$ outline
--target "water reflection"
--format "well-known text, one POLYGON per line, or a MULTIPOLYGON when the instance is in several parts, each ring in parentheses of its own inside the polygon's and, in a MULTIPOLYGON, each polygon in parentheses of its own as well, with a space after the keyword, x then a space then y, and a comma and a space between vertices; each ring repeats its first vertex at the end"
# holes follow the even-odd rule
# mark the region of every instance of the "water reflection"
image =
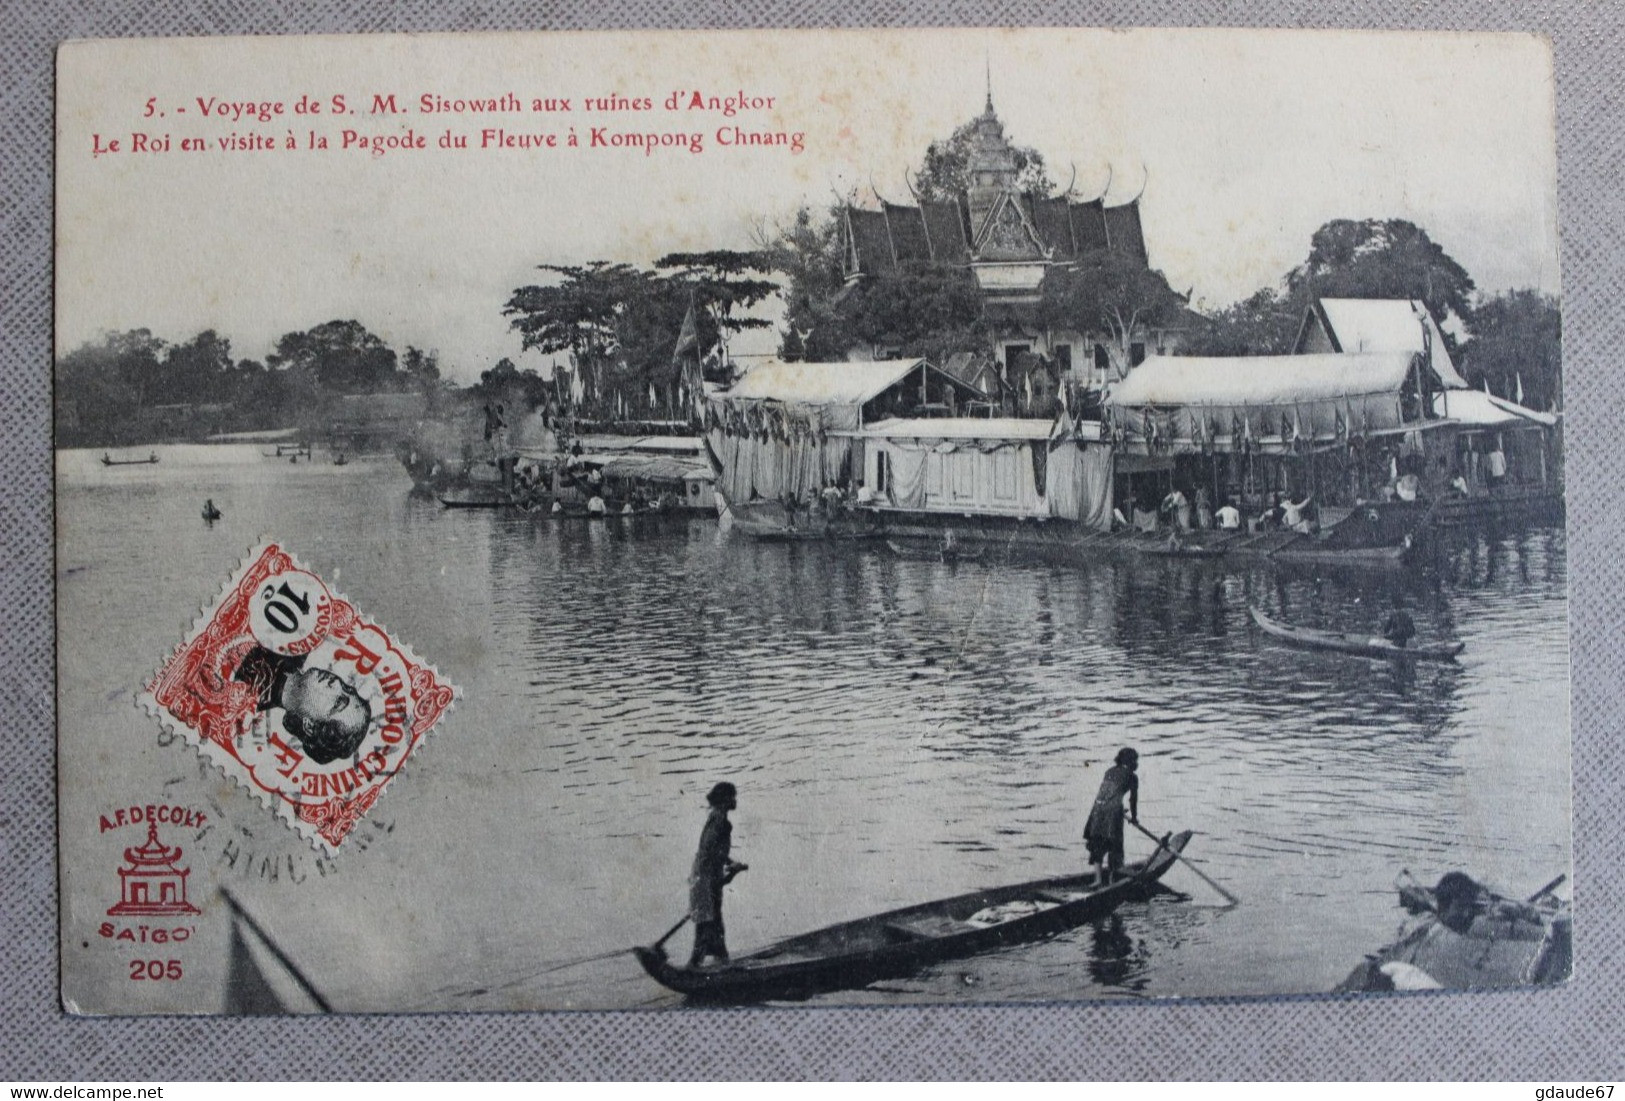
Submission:
MULTIPOLYGON (((1003 555, 985 563, 899 560, 878 544, 758 544, 724 535, 712 520, 570 522, 498 512, 448 512, 388 481, 388 466, 185 468, 166 453, 163 464, 116 484, 98 470, 66 478, 60 496, 63 622, 94 613, 103 628, 64 661, 63 726, 102 730, 108 687, 79 676, 79 665, 138 684, 249 543, 266 531, 286 541, 465 690, 456 713, 388 799, 395 830, 367 852, 368 899, 424 915, 399 1004, 469 1008, 637 1004, 658 994, 626 958, 554 973, 536 964, 651 940, 681 914, 707 786, 725 777, 741 786, 734 845, 753 870, 728 889, 729 942, 735 951, 844 919, 983 887, 1077 870, 1086 805, 1117 747, 1131 743, 1142 753, 1142 816, 1155 831, 1196 828, 1191 854, 1246 902, 1237 912, 1206 909, 1212 892, 1177 868, 1168 881, 1192 897, 1125 907, 1101 926, 919 975, 895 992, 827 995, 824 1001, 1222 994, 1327 989, 1391 927, 1396 869, 1466 869, 1509 889, 1568 869, 1566 550, 1561 528, 1453 533, 1421 571, 1288 571, 1205 560, 1115 559, 1055 565, 1003 555), (1397 663, 1291 649, 1256 630, 1248 606, 1305 626, 1376 631, 1397 592, 1427 639, 1465 642, 1459 663, 1397 663), (226 518, 205 531, 195 508, 208 494, 226 518), (433 884, 411 874, 427 860, 447 871, 433 884)), ((312 907, 311 929, 342 921, 344 906, 312 907)), ((266 885, 260 909, 275 911, 286 884, 266 885)))

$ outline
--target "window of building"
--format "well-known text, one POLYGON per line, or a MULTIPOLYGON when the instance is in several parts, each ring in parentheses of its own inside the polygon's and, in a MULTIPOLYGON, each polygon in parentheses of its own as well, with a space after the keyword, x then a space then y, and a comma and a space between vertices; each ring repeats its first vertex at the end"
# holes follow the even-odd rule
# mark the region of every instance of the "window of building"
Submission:
POLYGON ((1110 354, 1105 344, 1097 341, 1094 345, 1094 364, 1096 369, 1102 372, 1108 371, 1111 365, 1110 354))
POLYGON ((1055 344, 1053 350, 1055 362, 1063 373, 1069 373, 1072 368, 1072 345, 1068 343, 1055 344))
POLYGON ((1137 366, 1145 360, 1147 352, 1146 349, 1146 344, 1143 342, 1135 342, 1131 344, 1131 365, 1137 366))
POLYGON ((1014 367, 1018 358, 1031 350, 1031 344, 1009 344, 1004 346, 1005 364, 1007 374, 1014 367))

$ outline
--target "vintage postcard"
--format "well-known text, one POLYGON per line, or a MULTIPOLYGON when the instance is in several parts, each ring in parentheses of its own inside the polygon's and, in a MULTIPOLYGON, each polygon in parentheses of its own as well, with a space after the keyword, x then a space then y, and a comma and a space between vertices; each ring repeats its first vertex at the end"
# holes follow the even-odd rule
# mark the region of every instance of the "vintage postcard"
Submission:
POLYGON ((450 1011, 1112 999, 1488 988, 1561 983, 1573 971, 1564 433, 1551 43, 1519 34, 1042 30, 521 34, 68 42, 58 53, 56 428, 62 1001, 80 1014, 450 1011))

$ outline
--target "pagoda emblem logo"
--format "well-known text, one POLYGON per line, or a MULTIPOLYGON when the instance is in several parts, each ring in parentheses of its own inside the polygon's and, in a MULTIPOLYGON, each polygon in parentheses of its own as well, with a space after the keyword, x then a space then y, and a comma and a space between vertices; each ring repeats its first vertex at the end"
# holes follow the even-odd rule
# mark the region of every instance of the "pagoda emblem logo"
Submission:
POLYGON ((121 900, 106 912, 111 916, 139 915, 143 916, 200 914, 200 910, 187 900, 187 881, 190 869, 177 865, 183 849, 165 845, 158 839, 157 822, 149 820, 148 840, 142 845, 124 849, 125 864, 118 869, 121 882, 121 900))

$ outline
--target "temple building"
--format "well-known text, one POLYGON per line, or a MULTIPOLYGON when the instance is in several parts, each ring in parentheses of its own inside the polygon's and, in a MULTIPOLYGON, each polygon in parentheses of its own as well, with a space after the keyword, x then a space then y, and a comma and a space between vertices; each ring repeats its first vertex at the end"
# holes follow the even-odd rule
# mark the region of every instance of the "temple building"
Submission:
MULTIPOLYGON (((1040 364, 1051 377, 1066 377, 1084 385, 1103 383, 1109 370, 1119 377, 1148 354, 1170 352, 1177 338, 1170 330, 1133 333, 1127 349, 1108 333, 1050 330, 1038 323, 1039 288, 1048 270, 1100 250, 1117 253, 1149 267, 1138 196, 1125 203, 1107 207, 1102 196, 1085 202, 1068 193, 1050 196, 1021 188, 1019 163, 989 94, 984 112, 973 122, 967 168, 968 182, 956 195, 940 200, 921 197, 917 205, 901 205, 881 199, 877 210, 847 204, 843 213, 842 238, 847 284, 912 268, 942 265, 968 267, 978 281, 994 334, 991 348, 977 350, 990 357, 1013 394, 1032 388, 1026 376, 1040 364)), ((854 358, 888 358, 898 350, 878 347, 853 349, 854 358)))

